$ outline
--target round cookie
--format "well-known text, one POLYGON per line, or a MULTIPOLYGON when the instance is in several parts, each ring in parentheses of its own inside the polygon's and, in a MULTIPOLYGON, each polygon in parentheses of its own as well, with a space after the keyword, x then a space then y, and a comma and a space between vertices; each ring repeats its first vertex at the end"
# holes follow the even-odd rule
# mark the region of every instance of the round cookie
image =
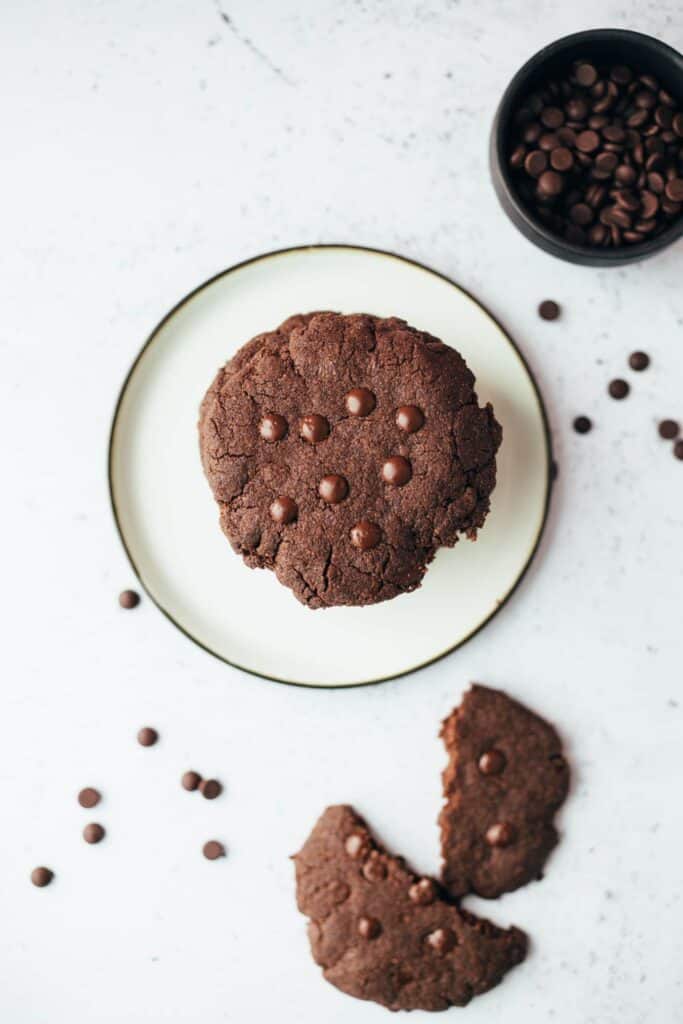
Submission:
POLYGON ((290 317, 278 329, 253 338, 218 372, 201 405, 199 428, 202 463, 219 508, 221 526, 232 545, 250 567, 270 567, 308 608, 375 603, 417 589, 438 547, 455 545, 461 533, 474 540, 486 517, 496 477, 495 455, 503 435, 490 407, 478 407, 473 375, 458 352, 398 319, 322 312, 290 317))

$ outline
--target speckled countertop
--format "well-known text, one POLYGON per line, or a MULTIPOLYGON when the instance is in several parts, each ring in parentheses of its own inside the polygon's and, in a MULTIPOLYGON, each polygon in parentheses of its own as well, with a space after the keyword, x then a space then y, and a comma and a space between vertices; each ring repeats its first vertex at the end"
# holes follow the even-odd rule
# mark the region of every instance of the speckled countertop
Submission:
POLYGON ((642 266, 600 272, 560 264, 531 247, 502 216, 486 176, 486 136, 498 97, 512 73, 540 45, 566 32, 599 25, 639 28, 683 49, 683 20, 679 3, 548 2, 325 0, 164 0, 5 0, 2 11, 3 205, 0 253, 3 576, 3 702, 0 717, 0 908, 0 1019, 8 1024, 145 1024, 381 1021, 386 1011, 348 999, 322 981, 308 954, 304 923, 293 908, 291 854, 326 802, 353 801, 392 847, 427 872, 437 868, 438 724, 472 678, 505 687, 556 722, 566 739, 574 767, 574 789, 559 822, 565 835, 543 881, 484 908, 496 921, 517 923, 533 937, 532 955, 499 989, 451 1016, 510 1024, 672 1024, 683 1019, 681 743, 683 739, 682 594, 683 466, 657 437, 655 423, 666 414, 683 419, 683 243, 642 266), (539 376, 551 416, 560 475, 543 547, 523 587, 490 626, 460 652, 410 678, 355 692, 316 692, 279 686, 242 675, 193 648, 147 601, 132 614, 119 611, 115 595, 133 579, 112 524, 106 482, 106 446, 116 391, 144 337, 177 298, 219 269, 265 250, 314 241, 354 242, 398 251, 449 274, 479 296, 515 335, 539 376), (636 347, 654 359, 626 402, 610 402, 604 388, 636 347), (73 795, 88 783, 107 795, 95 817, 109 828, 106 843, 88 848, 79 837, 86 817, 73 795), (226 780, 226 793, 211 805, 182 793, 177 776, 189 766, 226 780), (26 878, 37 862, 54 866, 59 882, 40 892, 26 878), (209 864, 199 854, 204 839, 225 839, 230 859, 209 864), (133 742, 138 726, 150 723, 163 733, 159 747, 145 751, 133 742), (534 308, 546 296, 562 302, 562 321, 542 324, 534 308), (579 438, 569 425, 579 411, 595 419, 595 432, 579 438))

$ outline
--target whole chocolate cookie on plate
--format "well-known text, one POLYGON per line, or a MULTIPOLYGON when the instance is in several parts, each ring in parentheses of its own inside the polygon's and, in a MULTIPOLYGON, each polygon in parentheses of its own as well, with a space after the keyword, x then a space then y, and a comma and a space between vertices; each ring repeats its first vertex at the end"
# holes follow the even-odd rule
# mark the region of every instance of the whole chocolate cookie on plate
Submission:
POLYGON ((313 609, 337 605, 369 605, 417 589, 438 547, 455 545, 461 533, 473 540, 485 520, 496 478, 495 456, 503 435, 490 406, 478 407, 473 375, 460 355, 442 342, 396 318, 321 312, 291 317, 276 330, 254 337, 219 371, 202 402, 199 427, 202 464, 220 510, 220 525, 234 548, 250 567, 271 568, 302 603, 313 609))
POLYGON ((445 802, 440 815, 443 884, 456 899, 472 892, 491 899, 540 877, 543 865, 559 839, 552 819, 567 795, 570 775, 559 736, 550 724, 503 692, 473 684, 460 705, 444 721, 441 732, 450 760, 442 776, 445 802))
POLYGON ((323 969, 325 979, 349 995, 376 1002, 392 1010, 440 1010, 467 1004, 474 996, 485 992, 500 982, 507 971, 526 958, 527 937, 517 928, 503 929, 458 908, 433 879, 415 875, 400 857, 389 855, 373 837, 363 819, 349 806, 332 806, 323 813, 295 860, 298 909, 310 919, 309 938, 314 959, 323 969))

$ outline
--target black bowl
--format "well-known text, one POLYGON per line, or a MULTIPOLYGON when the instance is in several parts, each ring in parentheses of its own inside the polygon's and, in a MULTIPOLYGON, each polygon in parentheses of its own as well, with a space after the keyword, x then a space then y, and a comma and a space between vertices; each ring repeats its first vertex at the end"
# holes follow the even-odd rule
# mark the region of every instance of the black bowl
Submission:
POLYGON ((656 237, 642 243, 609 249, 581 246, 567 241, 550 230, 525 204, 519 195, 508 164, 513 116, 526 96, 543 82, 565 70, 577 59, 586 58, 598 63, 625 64, 640 72, 653 74, 667 90, 683 104, 683 56, 671 47, 654 38, 632 31, 613 29, 597 29, 569 35, 547 46, 534 55, 516 74, 503 95, 494 119, 490 140, 490 167, 494 188, 503 208, 513 223, 527 238, 552 255, 576 264, 595 266, 620 266, 646 258, 665 248, 683 234, 683 214, 656 237))

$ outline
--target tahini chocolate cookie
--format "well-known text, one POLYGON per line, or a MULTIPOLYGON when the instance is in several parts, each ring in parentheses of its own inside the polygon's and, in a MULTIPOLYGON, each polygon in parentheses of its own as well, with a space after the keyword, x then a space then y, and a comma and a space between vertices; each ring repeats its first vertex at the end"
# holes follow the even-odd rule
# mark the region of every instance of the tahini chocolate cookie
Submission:
POLYGON ((540 877, 543 865, 559 839, 552 819, 568 792, 569 773, 558 735, 552 726, 504 693, 479 685, 473 685, 458 708, 444 721, 441 732, 450 759, 443 775, 445 803, 440 815, 443 883, 455 898, 472 892, 491 899, 540 877))
POLYGON ((300 852, 295 856, 298 909, 310 918, 309 933, 312 953, 328 981, 349 995, 379 1003, 392 1010, 444 1010, 453 1005, 463 1005, 500 982, 506 972, 526 957, 526 936, 516 928, 504 930, 461 910, 449 900, 434 880, 415 876, 400 857, 390 856, 373 838, 363 820, 349 806, 333 806, 324 812, 300 852))
POLYGON ((438 547, 455 545, 461 533, 472 539, 485 521, 496 476, 495 455, 501 441, 501 430, 490 407, 478 407, 473 376, 460 355, 437 339, 395 318, 322 312, 291 317, 276 330, 252 338, 218 373, 202 402, 199 427, 202 463, 220 511, 220 525, 234 548, 250 567, 269 568, 308 608, 373 604, 417 588, 438 547))

